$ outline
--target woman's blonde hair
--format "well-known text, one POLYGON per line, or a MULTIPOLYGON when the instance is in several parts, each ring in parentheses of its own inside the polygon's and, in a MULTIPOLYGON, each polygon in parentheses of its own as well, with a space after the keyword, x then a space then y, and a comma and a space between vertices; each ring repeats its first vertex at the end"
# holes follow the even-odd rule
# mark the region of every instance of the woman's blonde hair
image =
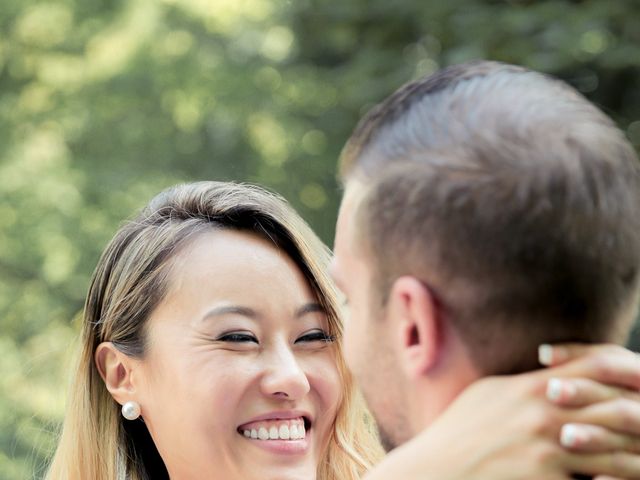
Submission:
MULTIPOLYGON (((121 227, 104 252, 94 273, 84 308, 82 331, 82 348, 75 377, 69 394, 67 410, 58 447, 47 475, 48 480, 139 480, 168 478, 167 471, 143 422, 122 420, 118 406, 107 390, 94 362, 94 353, 100 342, 109 341, 125 354, 141 358, 145 352, 145 322, 167 291, 172 258, 194 235, 212 229, 231 229, 251 232, 269 240, 293 259, 303 273, 328 315, 330 333, 340 342, 342 330, 335 290, 327 274, 328 250, 299 216, 282 198, 255 186, 217 182, 201 182, 172 187, 156 196, 139 215, 121 227)), ((336 360, 343 384, 344 396, 338 411, 326 452, 318 468, 318 480, 354 480, 360 478, 382 454, 363 402, 356 391, 339 349, 336 347, 336 360)))

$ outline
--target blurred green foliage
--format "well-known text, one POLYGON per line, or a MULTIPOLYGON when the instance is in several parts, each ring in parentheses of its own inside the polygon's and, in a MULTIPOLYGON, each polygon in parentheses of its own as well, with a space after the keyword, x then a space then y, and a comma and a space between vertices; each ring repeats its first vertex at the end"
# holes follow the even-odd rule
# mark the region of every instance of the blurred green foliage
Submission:
POLYGON ((566 78, 616 119, 637 147, 640 143, 640 2, 630 1, 364 0, 331 1, 321 0, 3 0, 0 9, 0 480, 40 478, 61 418, 76 329, 72 320, 79 314, 92 269, 116 226, 159 190, 177 182, 201 179, 229 179, 261 183, 285 195, 327 242, 331 242, 339 194, 335 179, 335 160, 358 117, 402 83, 448 64, 475 58, 489 58, 522 64, 566 78))

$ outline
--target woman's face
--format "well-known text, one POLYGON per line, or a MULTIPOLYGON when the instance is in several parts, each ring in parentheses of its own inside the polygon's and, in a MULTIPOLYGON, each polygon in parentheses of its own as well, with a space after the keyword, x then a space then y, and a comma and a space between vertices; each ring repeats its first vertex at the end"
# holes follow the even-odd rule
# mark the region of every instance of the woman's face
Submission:
POLYGON ((335 359, 335 347, 329 339, 327 318, 304 277, 291 259, 268 242, 249 233, 221 230, 200 234, 174 259, 168 294, 147 321, 147 351, 141 360, 134 362, 131 378, 144 420, 173 479, 214 479, 313 480, 331 431, 341 397, 341 385, 335 359))

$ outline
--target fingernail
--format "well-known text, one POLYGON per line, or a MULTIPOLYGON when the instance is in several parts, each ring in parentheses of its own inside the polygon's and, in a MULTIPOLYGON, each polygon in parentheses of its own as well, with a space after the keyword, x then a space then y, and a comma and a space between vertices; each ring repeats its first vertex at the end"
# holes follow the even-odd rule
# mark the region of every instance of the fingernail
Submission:
POLYGON ((575 384, 569 380, 562 380, 555 378, 551 378, 547 384, 546 395, 549 400, 555 403, 565 402, 573 398, 577 392, 577 388, 575 384))
POLYGON ((546 392, 546 395, 548 399, 554 402, 560 399, 562 395, 563 383, 562 381, 556 378, 553 378, 548 381, 546 392))
POLYGON ((582 426, 574 424, 564 424, 561 430, 560 437, 560 442, 562 446, 569 448, 573 448, 578 446, 587 442, 589 434, 582 426))
POLYGON ((553 359, 553 347, 548 344, 541 344, 538 349, 539 363, 543 365, 548 366, 552 365, 553 359))

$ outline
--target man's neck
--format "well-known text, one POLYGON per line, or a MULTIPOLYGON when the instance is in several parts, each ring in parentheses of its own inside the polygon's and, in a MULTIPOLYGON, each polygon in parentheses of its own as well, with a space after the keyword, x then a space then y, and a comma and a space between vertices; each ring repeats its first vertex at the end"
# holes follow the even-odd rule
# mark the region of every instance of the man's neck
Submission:
POLYGON ((414 412, 413 419, 414 434, 417 434, 430 426, 433 421, 446 410, 449 406, 465 388, 482 376, 472 360, 465 346, 458 338, 449 341, 445 351, 441 356, 437 365, 426 374, 414 388, 410 409, 414 412))

